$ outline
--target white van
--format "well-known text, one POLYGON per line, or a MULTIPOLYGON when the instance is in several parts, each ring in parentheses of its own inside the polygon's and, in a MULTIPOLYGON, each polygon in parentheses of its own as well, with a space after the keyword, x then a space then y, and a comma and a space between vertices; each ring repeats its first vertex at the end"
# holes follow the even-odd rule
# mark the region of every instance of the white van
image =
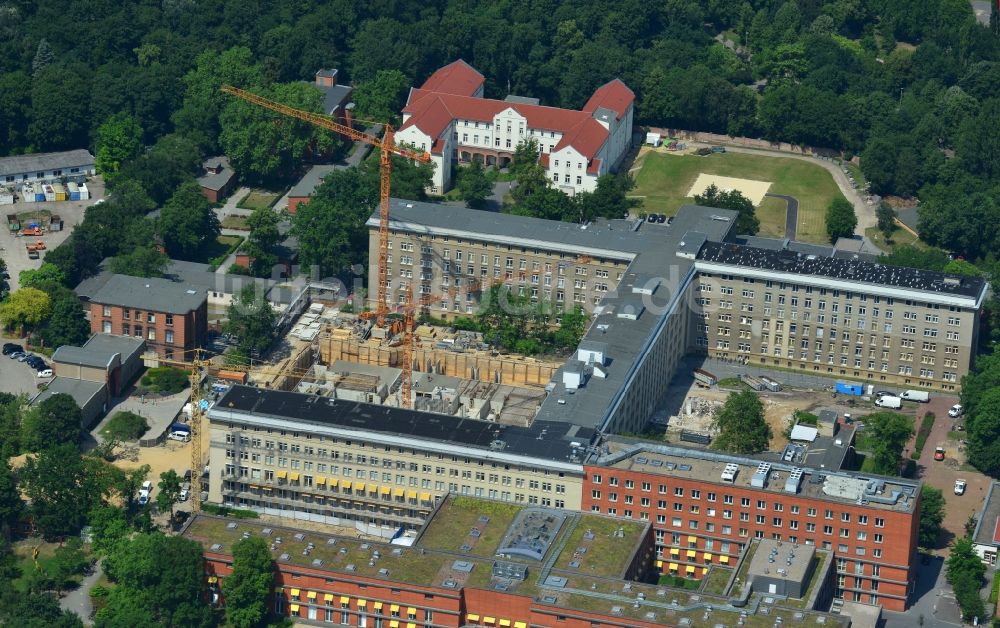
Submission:
POLYGON ((188 442, 190 439, 190 433, 185 431, 173 431, 168 434, 167 438, 173 440, 184 442, 188 442))

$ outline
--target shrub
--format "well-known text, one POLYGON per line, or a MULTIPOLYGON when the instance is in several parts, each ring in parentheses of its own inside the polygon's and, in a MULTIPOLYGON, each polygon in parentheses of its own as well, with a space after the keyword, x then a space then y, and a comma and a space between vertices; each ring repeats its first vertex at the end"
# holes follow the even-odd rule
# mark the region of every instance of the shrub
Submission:
POLYGON ((133 441, 139 439, 149 428, 148 423, 144 417, 130 412, 118 412, 111 418, 103 431, 107 437, 113 438, 122 441, 133 441))
POLYGON ((168 394, 173 394, 181 392, 188 384, 188 377, 186 373, 179 369, 171 367, 159 367, 149 369, 146 374, 142 377, 141 382, 142 386, 148 388, 150 392, 158 392, 168 394))

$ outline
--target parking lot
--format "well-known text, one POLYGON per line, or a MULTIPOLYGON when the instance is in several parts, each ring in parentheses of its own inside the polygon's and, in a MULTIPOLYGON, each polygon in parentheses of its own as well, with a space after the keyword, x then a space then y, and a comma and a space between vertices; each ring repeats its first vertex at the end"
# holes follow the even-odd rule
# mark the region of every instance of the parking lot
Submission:
MULTIPOLYGON (((0 356, 0 392, 15 394, 25 393, 32 397, 37 392, 39 384, 47 382, 52 378, 37 378, 36 370, 27 364, 10 359, 6 356, 0 356)), ((2 342, 16 342, 23 345, 23 342, 8 338, 1 338, 2 342)), ((49 364, 48 358, 42 356, 47 364, 49 364)))
POLYGON ((21 214, 26 212, 45 211, 61 216, 64 225, 61 231, 52 232, 44 231, 42 236, 26 236, 12 234, 5 223, 0 231, 0 253, 7 265, 11 278, 10 282, 11 290, 18 289, 18 274, 23 270, 38 268, 44 259, 44 250, 37 261, 29 259, 25 244, 37 240, 42 240, 45 244, 46 250, 51 250, 66 240, 74 226, 82 221, 86 209, 104 196, 104 183, 100 177, 93 177, 86 181, 92 196, 88 201, 37 202, 27 203, 20 200, 12 205, 1 205, 0 209, 5 217, 8 214, 21 214))

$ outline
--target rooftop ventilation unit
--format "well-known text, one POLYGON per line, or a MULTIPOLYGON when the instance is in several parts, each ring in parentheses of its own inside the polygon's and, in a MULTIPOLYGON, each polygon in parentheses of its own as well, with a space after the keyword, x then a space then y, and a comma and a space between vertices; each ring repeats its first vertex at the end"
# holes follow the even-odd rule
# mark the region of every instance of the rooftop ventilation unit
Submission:
POLYGON ((735 478, 739 470, 739 465, 732 463, 728 463, 725 467, 721 475, 721 481, 732 484, 735 480, 735 478))
POLYGON ((751 479, 751 486, 758 488, 765 488, 772 465, 767 462, 761 462, 757 468, 751 479))
POLYGON ((800 485, 803 474, 803 468, 793 468, 785 482, 784 491, 788 493, 797 493, 800 485))

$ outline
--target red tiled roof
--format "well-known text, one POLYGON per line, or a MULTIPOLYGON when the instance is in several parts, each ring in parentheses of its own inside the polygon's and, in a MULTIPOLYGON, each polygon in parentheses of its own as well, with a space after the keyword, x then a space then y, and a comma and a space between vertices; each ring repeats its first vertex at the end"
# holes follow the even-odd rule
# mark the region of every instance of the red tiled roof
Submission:
POLYGON ((599 173, 600 166, 602 161, 601 159, 593 159, 587 169, 587 173, 591 175, 595 175, 599 173))
POLYGON ((587 113, 593 113, 597 108, 602 107, 615 111, 619 118, 625 115, 629 106, 633 103, 636 95, 621 80, 616 78, 597 89, 582 109, 587 113))
POLYGON ((429 91, 468 96, 472 96, 484 83, 484 76, 463 60, 459 59, 437 70, 426 80, 421 89, 429 91))
POLYGON ((438 138, 445 130, 453 119, 459 119, 492 123, 496 114, 510 107, 526 118, 528 127, 533 129, 560 132, 563 136, 556 149, 571 145, 588 158, 593 157, 609 135, 605 128, 584 112, 534 105, 515 103, 497 100, 429 92, 422 89, 412 91, 409 102, 402 110, 411 116, 400 130, 415 126, 432 138, 438 138))
POLYGON ((497 114, 509 108, 513 109, 526 119, 528 127, 535 130, 560 132, 563 137, 553 151, 570 145, 589 160, 595 156, 608 137, 608 130, 592 117, 599 106, 615 111, 619 117, 624 115, 634 100, 634 94, 622 81, 615 79, 597 89, 582 111, 496 100, 471 96, 484 81, 483 76, 461 59, 433 73, 419 89, 412 89, 403 112, 410 115, 400 130, 414 126, 436 141, 455 119, 492 123, 497 114))
POLYGON ((589 158, 594 157, 607 138, 609 133, 605 127, 592 118, 586 117, 581 122, 565 133, 560 141, 553 150, 558 151, 567 146, 571 146, 583 155, 589 158))

